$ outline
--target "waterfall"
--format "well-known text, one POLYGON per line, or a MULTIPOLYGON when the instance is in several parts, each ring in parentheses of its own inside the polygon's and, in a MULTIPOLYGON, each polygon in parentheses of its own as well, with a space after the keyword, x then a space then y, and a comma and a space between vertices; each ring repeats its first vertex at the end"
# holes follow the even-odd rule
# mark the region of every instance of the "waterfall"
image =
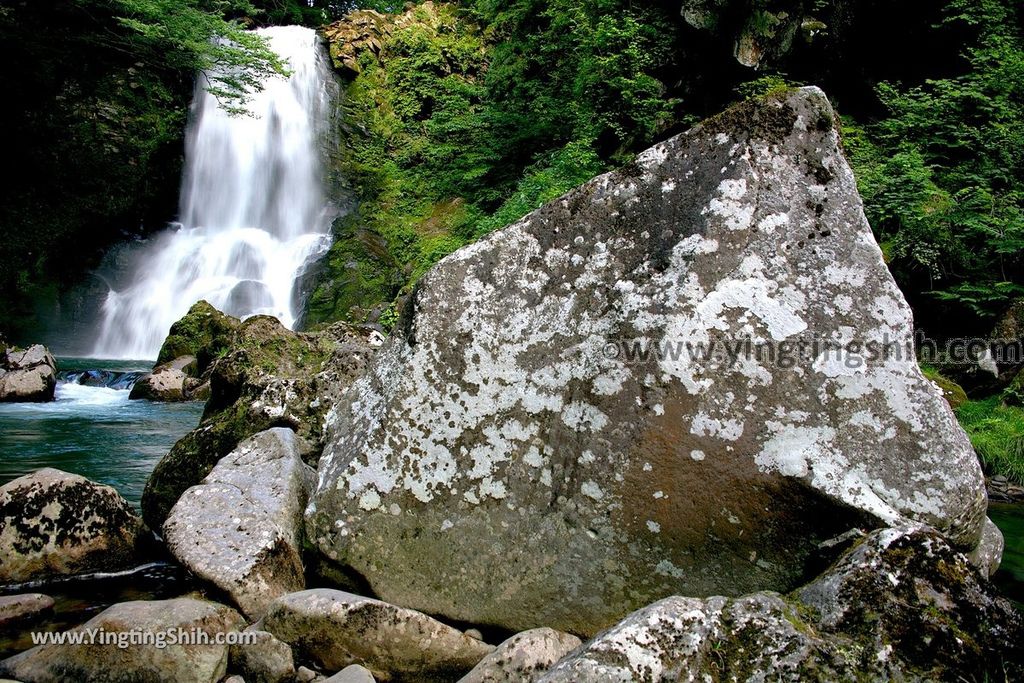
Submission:
POLYGON ((199 77, 187 129, 185 167, 180 194, 179 223, 141 246, 127 287, 110 291, 103 305, 101 327, 93 355, 99 358, 155 358, 170 326, 201 298, 232 315, 271 314, 291 328, 298 314, 293 285, 305 265, 328 247, 331 209, 325 194, 322 144, 330 115, 332 82, 329 66, 314 30, 301 27, 271 27, 257 31, 268 38, 272 49, 289 63, 290 78, 271 78, 247 105, 247 115, 229 115, 207 91, 205 77, 199 77))

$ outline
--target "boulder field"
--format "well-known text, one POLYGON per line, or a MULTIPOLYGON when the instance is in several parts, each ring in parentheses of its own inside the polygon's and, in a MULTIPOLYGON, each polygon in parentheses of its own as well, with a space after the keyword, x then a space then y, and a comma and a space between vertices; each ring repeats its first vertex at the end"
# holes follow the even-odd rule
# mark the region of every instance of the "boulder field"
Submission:
MULTIPOLYGON (((828 100, 814 87, 749 101, 643 153, 630 166, 592 181, 440 262, 420 280, 388 341, 369 329, 338 324, 317 333, 294 333, 264 315, 237 322, 201 302, 174 328, 158 363, 210 389, 204 420, 156 466, 142 499, 145 517, 206 595, 115 604, 74 629, 109 633, 189 631, 234 636, 166 647, 42 644, 0 662, 0 675, 31 683, 71 680, 197 683, 248 682, 666 683, 683 680, 1015 680, 1024 678, 1024 617, 989 581, 1003 554, 1002 535, 989 519, 982 471, 940 388, 921 374, 913 354, 911 312, 887 270, 865 219, 828 100)), ((43 470, 0 487, 0 581, 13 584, 132 565, 147 529, 122 498, 108 488, 56 470, 43 470)), ((0 605, 13 624, 42 620, 53 601, 24 593, 0 605)))
POLYGON ((986 526, 986 492, 978 460, 937 387, 921 375, 913 354, 911 311, 888 271, 865 218, 852 173, 843 155, 835 113, 821 90, 805 88, 745 103, 642 153, 625 169, 599 177, 442 261, 420 280, 394 333, 330 414, 318 485, 307 511, 307 534, 321 555, 367 582, 380 598, 453 619, 519 630, 544 626, 590 636, 635 609, 668 595, 740 595, 759 590, 789 591, 809 580, 835 556, 826 549, 852 528, 870 529, 915 521, 933 526, 965 553, 977 549, 986 526))

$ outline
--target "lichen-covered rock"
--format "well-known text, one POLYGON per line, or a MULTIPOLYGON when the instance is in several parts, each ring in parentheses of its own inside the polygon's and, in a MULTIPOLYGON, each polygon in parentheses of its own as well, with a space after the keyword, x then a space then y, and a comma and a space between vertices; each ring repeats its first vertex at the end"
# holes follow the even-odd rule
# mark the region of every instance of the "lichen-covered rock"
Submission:
POLYGON ((787 591, 804 582, 821 543, 848 530, 916 519, 935 525, 968 552, 979 542, 987 504, 982 473, 970 444, 936 386, 923 377, 913 357, 911 312, 888 272, 865 219, 852 172, 842 154, 833 111, 821 90, 808 87, 745 103, 639 155, 634 165, 592 181, 443 260, 422 278, 398 329, 331 415, 331 436, 320 463, 318 490, 307 511, 307 533, 327 559, 364 577, 380 598, 430 613, 519 630, 540 626, 589 635, 644 604, 671 594, 736 595, 761 589, 787 591))
POLYGON ((197 576, 212 583, 227 594, 248 617, 259 618, 269 603, 279 596, 305 588, 304 570, 301 557, 303 533, 303 512, 314 483, 314 471, 302 462, 302 453, 308 449, 289 428, 273 428, 250 437, 219 461, 202 483, 187 490, 173 507, 163 527, 163 535, 171 553, 197 576))
POLYGON ((478 663, 459 683, 529 683, 537 679, 554 664, 581 645, 580 638, 545 627, 519 633, 497 646, 497 648, 478 663))
POLYGON ((186 388, 186 384, 190 377, 183 369, 194 364, 196 359, 192 356, 183 356, 161 365, 156 366, 153 371, 139 378, 132 387, 129 396, 131 400, 142 399, 166 402, 173 402, 187 400, 191 398, 186 388))
POLYGON ((266 631, 251 628, 246 630, 252 640, 230 646, 230 669, 241 673, 247 683, 289 683, 294 679, 295 671, 293 655, 290 647, 266 631))
POLYGON ((45 347, 37 344, 25 349, 7 347, 0 356, 0 402, 45 402, 53 400, 55 392, 57 372, 57 362, 45 347))
POLYGON ((56 681, 88 681, 92 683, 215 683, 225 676, 228 660, 228 645, 217 642, 218 635, 238 630, 245 624, 236 611, 217 603, 187 597, 168 600, 126 602, 113 605, 72 631, 98 632, 96 639, 78 644, 65 643, 40 645, 0 662, 0 675, 7 675, 25 683, 52 683, 56 681), (191 634, 194 630, 206 633, 205 644, 170 642, 171 634, 191 634), (148 642, 140 644, 141 634, 147 634, 148 642))
POLYGON ((254 316, 241 323, 208 371, 210 393, 200 425, 177 442, 157 464, 146 485, 141 503, 144 520, 153 528, 161 528, 171 508, 185 490, 201 481, 219 460, 247 437, 273 427, 288 426, 313 447, 306 457, 313 461, 322 446, 324 419, 334 400, 364 368, 381 339, 380 334, 367 329, 339 324, 317 333, 297 333, 287 329, 271 316, 254 316))
POLYGON ((262 628, 290 645, 301 660, 309 659, 327 671, 338 671, 351 664, 359 664, 369 669, 377 680, 453 680, 471 669, 494 648, 421 613, 375 600, 332 589, 310 589, 281 597, 272 603, 262 621, 262 628))
POLYGON ((963 555, 955 552, 935 530, 917 526, 875 531, 817 580, 788 596, 762 592, 735 599, 669 597, 632 614, 567 657, 539 679, 545 683, 673 682, 683 680, 955 680, 1016 679, 1024 669, 1024 650, 1021 645, 1022 617, 987 581, 981 580, 963 555))
POLYGON ((15 583, 90 572, 120 570, 138 563, 137 547, 145 526, 129 505, 113 488, 92 482, 80 476, 48 467, 14 480, 0 487, 0 583, 15 583))
POLYGON ((55 603, 51 597, 38 593, 29 593, 0 596, 0 630, 10 628, 37 619, 43 615, 51 612, 55 603))

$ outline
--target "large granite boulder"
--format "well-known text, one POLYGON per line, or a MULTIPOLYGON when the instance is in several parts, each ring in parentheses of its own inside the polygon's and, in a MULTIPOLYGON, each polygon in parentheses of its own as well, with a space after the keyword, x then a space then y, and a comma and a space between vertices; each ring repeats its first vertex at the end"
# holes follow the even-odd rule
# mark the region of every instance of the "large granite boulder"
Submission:
POLYGON ((935 531, 919 525, 877 530, 857 545, 821 577, 788 596, 762 592, 734 599, 719 597, 700 599, 671 596, 633 613, 580 648, 539 679, 545 683, 624 683, 641 680, 653 683, 687 680, 1016 680, 1024 673, 1024 618, 935 531))
POLYGON ((82 637, 83 643, 43 644, 0 662, 0 673, 26 683, 52 683, 56 681, 88 681, 92 683, 215 683, 223 678, 227 669, 229 646, 224 642, 226 634, 240 629, 245 625, 238 613, 228 607, 204 600, 184 597, 169 600, 125 602, 113 605, 72 631, 99 634, 94 637, 82 637), (204 633, 194 637, 195 642, 175 642, 171 640, 187 641, 200 631, 204 633))
POLYGON ((48 467, 14 480, 0 487, 0 583, 15 583, 85 573, 125 569, 139 563, 139 545, 147 531, 129 503, 111 487, 94 483, 80 476, 48 467))
POLYGON ((471 669, 494 648, 426 615, 379 601, 331 589, 312 589, 283 596, 272 603, 260 627, 290 645, 298 658, 314 662, 325 671, 334 672, 352 664, 364 665, 379 681, 398 680, 434 681, 439 680, 454 680, 471 669))
POLYGON ((25 349, 7 347, 0 355, 0 402, 45 402, 53 400, 55 392, 57 373, 57 363, 51 353, 43 346, 37 344, 25 349))
POLYGON ((590 635, 632 610, 668 594, 737 595, 758 590, 790 590, 811 577, 822 543, 849 530, 919 520, 937 527, 965 552, 978 545, 987 509, 983 477, 975 454, 936 385, 923 377, 913 357, 911 312, 887 270, 863 213, 852 172, 842 154, 835 114, 822 91, 810 87, 743 104, 639 155, 633 165, 595 179, 510 226, 444 259, 421 279, 392 337, 330 416, 330 437, 320 463, 318 489, 307 511, 307 533, 327 559, 363 577, 381 599, 450 618, 519 630, 542 626, 590 635))
POLYGON ((312 446, 307 458, 314 461, 322 446, 324 419, 334 400, 365 367, 367 361, 381 341, 380 334, 371 330, 338 323, 318 333, 297 333, 287 329, 277 319, 267 316, 254 316, 239 324, 204 374, 210 384, 210 393, 200 425, 177 442, 157 464, 144 489, 141 504, 144 519, 154 529, 161 528, 171 508, 185 490, 201 481, 219 460, 249 436, 274 427, 289 427, 312 446))
POLYGON ((303 512, 314 484, 314 471, 302 461, 302 453, 308 449, 289 428, 273 428, 246 439, 233 451, 219 461, 202 483, 187 490, 173 507, 163 527, 163 535, 171 553, 197 576, 212 583, 227 594, 247 616, 257 619, 274 598, 305 588, 304 570, 301 555, 303 536, 303 512))

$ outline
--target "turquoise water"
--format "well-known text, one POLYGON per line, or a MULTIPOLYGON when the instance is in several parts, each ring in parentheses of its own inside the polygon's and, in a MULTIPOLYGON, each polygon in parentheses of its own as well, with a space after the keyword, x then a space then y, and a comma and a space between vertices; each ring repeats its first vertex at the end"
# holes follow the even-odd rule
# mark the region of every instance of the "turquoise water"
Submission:
MULTIPOLYGON (((0 404, 0 484, 44 467, 52 467, 81 475, 92 480, 113 486, 131 503, 137 507, 147 478, 156 463, 178 439, 198 424, 204 405, 196 402, 170 404, 128 399, 129 389, 63 382, 58 384, 55 401, 42 404, 0 404)), ((109 371, 98 382, 106 381, 122 388, 124 383, 116 381, 115 373, 147 371, 152 363, 147 361, 103 361, 83 359, 60 359, 59 365, 63 378, 76 370, 98 370, 109 371)))

